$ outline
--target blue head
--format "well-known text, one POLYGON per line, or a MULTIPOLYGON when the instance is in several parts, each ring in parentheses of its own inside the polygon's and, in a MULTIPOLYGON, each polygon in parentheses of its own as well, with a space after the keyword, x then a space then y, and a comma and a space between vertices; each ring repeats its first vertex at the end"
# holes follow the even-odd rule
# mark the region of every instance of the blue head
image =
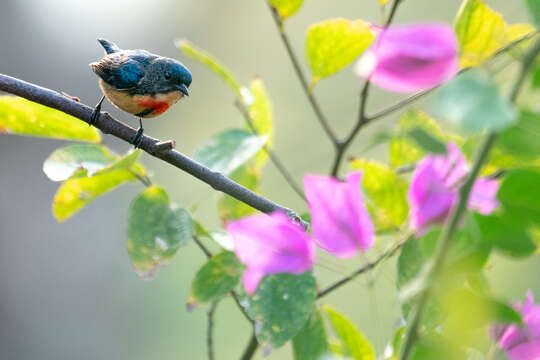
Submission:
POLYGON ((189 70, 180 62, 176 60, 172 59, 164 58, 163 78, 167 84, 169 84, 173 88, 181 91, 184 95, 189 96, 188 89, 192 81, 192 76, 189 70))

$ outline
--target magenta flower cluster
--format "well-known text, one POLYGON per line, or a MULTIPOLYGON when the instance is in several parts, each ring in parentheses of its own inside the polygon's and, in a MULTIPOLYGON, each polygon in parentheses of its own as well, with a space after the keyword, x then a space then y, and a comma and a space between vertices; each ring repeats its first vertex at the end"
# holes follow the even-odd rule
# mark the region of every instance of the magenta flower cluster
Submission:
MULTIPOLYGON (((348 175, 344 182, 328 176, 305 175, 304 180, 305 192, 311 215, 311 235, 284 214, 256 215, 228 223, 227 230, 233 239, 235 253, 247 267, 243 279, 246 291, 251 294, 255 292, 260 281, 264 275, 284 272, 298 274, 310 270, 315 262, 315 245, 335 256, 343 258, 354 256, 359 250, 364 251, 373 246, 375 234, 373 223, 363 201, 360 187, 362 175, 359 171, 348 175)), ((367 78, 375 84, 390 91, 405 92, 424 90, 437 86, 455 76, 458 70, 457 43, 453 30, 449 26, 438 24, 417 24, 381 29, 375 42, 364 54, 355 67, 359 76, 367 78)), ((410 207, 410 226, 419 234, 423 233, 430 225, 444 221, 458 200, 459 190, 469 170, 464 157, 455 144, 449 144, 447 155, 428 155, 419 163, 414 173, 408 195, 410 207)), ((497 181, 481 177, 475 184, 468 203, 469 208, 488 215, 499 205, 495 197, 499 186, 497 181)))
POLYGON ((312 232, 311 236, 299 225, 292 222, 285 214, 275 213, 268 215, 258 214, 228 224, 227 231, 233 239, 235 254, 247 267, 243 277, 243 283, 247 292, 251 294, 255 292, 259 282, 264 275, 285 272, 295 274, 299 274, 311 269, 315 261, 315 244, 331 254, 340 257, 352 257, 360 250, 366 250, 374 244, 374 227, 361 196, 360 187, 362 176, 360 172, 349 174, 345 182, 326 176, 305 175, 304 182, 306 195, 310 210, 312 223, 312 232))
POLYGON ((518 325, 500 326, 491 327, 490 332, 493 339, 497 342, 499 347, 506 352, 510 360, 535 360, 540 359, 540 305, 535 305, 532 293, 528 292, 524 303, 518 303, 514 305, 514 309, 518 311, 522 316, 523 324, 522 328, 518 325))
MULTIPOLYGON (((432 224, 444 222, 453 206, 457 204, 460 188, 469 172, 469 168, 463 155, 453 142, 447 145, 447 155, 428 155, 421 160, 414 171, 408 193, 408 201, 410 205, 410 224, 412 229, 416 230, 418 234, 423 234, 432 224)), ((481 178, 476 180, 469 197, 468 208, 482 214, 487 215, 494 211, 498 206, 496 196, 499 186, 499 181, 487 178, 481 178)))

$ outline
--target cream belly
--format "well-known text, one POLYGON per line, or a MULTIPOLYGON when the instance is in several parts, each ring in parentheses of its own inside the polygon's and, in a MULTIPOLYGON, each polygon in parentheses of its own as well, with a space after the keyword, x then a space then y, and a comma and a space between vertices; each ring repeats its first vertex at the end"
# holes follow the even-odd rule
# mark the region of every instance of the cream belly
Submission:
POLYGON ((165 94, 156 94, 155 96, 137 95, 130 96, 126 91, 120 91, 115 89, 100 78, 99 83, 100 87, 108 100, 116 107, 124 111, 135 115, 143 112, 149 109, 154 109, 154 111, 142 117, 149 118, 157 116, 161 114, 180 99, 184 94, 180 91, 175 91, 165 94))

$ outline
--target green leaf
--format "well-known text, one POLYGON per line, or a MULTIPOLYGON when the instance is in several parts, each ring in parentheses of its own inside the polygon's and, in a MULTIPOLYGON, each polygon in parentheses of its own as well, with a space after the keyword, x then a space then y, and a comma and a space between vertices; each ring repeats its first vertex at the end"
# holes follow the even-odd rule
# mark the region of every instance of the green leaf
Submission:
POLYGON ((539 62, 538 60, 536 65, 531 72, 532 74, 531 79, 533 88, 539 88, 540 86, 540 60, 539 62))
POLYGON ((164 189, 152 185, 136 197, 131 205, 128 222, 128 234, 127 247, 129 256, 137 274, 145 280, 151 279, 157 272, 160 265, 170 262, 180 246, 185 244, 193 238, 193 224, 189 213, 184 209, 171 207, 168 195, 164 189))
POLYGON ((400 179, 387 165, 373 161, 369 161, 362 159, 353 159, 350 163, 350 167, 354 170, 362 170, 363 174, 362 186, 367 198, 367 207, 374 221, 377 230, 380 231, 395 228, 401 226, 407 217, 409 209, 406 197, 408 185, 407 181, 400 179))
MULTIPOLYGON (((444 143, 448 142, 450 138, 445 135, 438 124, 425 113, 416 109, 412 109, 400 116, 395 131, 396 135, 392 139, 390 143, 390 165, 394 167, 411 164, 416 162, 423 158, 426 154, 425 149, 421 148, 416 141, 407 135, 412 129, 421 129, 440 142, 444 143)), ((458 142, 461 139, 451 139, 458 142)))
POLYGON ((188 56, 201 63, 211 70, 224 80, 236 93, 240 98, 241 94, 241 88, 230 71, 210 54, 203 50, 197 47, 187 40, 176 40, 176 46, 188 56))
POLYGON ((540 143, 538 140, 538 136, 540 133, 540 114, 533 113, 526 111, 521 111, 517 124, 507 129, 499 135, 498 146, 506 153, 522 159, 533 160, 537 160, 540 155, 540 143))
POLYGON ((256 322, 256 336, 262 347, 278 348, 294 337, 305 325, 311 314, 316 296, 316 282, 311 272, 308 271, 301 275, 294 275, 286 273, 266 276, 262 279, 255 294, 246 297, 247 303, 246 311, 250 318, 256 322))
POLYGON ((109 166, 94 173, 91 177, 81 176, 73 176, 62 184, 55 195, 52 207, 53 214, 58 221, 62 222, 72 216, 85 206, 100 196, 126 182, 137 180, 137 175, 144 175, 144 168, 136 162, 141 153, 139 149, 122 158, 109 166))
POLYGON ((500 14, 492 10, 480 0, 464 0, 456 18, 454 27, 458 40, 461 66, 466 67, 477 66, 490 57, 499 49, 505 45, 508 41, 506 30, 506 24, 500 14))
POLYGON ((445 144, 437 138, 426 131, 421 127, 415 127, 407 132, 406 135, 414 140, 418 146, 426 152, 437 154, 446 154, 447 150, 445 144))
POLYGON ((302 4, 304 0, 267 0, 279 13, 282 18, 286 18, 289 17, 298 11, 302 4))
POLYGON ((316 309, 314 309, 309 319, 301 331, 293 338, 292 342, 294 359, 297 360, 320 360, 322 356, 326 355, 330 352, 329 345, 322 317, 320 311, 316 309))
POLYGON ((525 0, 531 14, 537 26, 540 26, 540 0, 525 0))
POLYGON ((0 133, 4 133, 61 139, 98 143, 101 141, 101 137, 97 129, 78 119, 62 112, 18 97, 8 96, 0 96, 0 133))
POLYGON ((427 336, 422 337, 415 345, 409 358, 411 360, 463 360, 465 357, 462 349, 455 344, 449 342, 436 333, 432 333, 427 336))
POLYGON ((219 298, 230 292, 237 285, 245 267, 240 263, 233 252, 227 251, 223 251, 208 260, 198 271, 192 283, 188 304, 188 308, 192 308, 196 307, 200 304, 209 302, 219 298))
POLYGON ((406 326, 401 326, 395 331, 393 336, 391 346, 393 355, 397 358, 401 350, 401 348, 405 339, 405 336, 407 328, 406 326))
POLYGON ((535 253, 537 247, 528 231, 520 221, 515 221, 510 214, 484 216, 479 214, 475 214, 475 219, 477 222, 482 235, 485 239, 491 242, 496 249, 509 256, 517 258, 527 257, 535 253))
MULTIPOLYGON (((223 221, 239 219, 256 212, 256 210, 244 203, 228 195, 225 195, 218 200, 218 214, 223 221)), ((234 181, 257 193, 260 181, 261 175, 250 166, 244 165, 237 169, 230 177, 234 181)))
POLYGON ((506 211, 514 217, 514 219, 526 222, 532 222, 540 225, 540 173, 533 170, 517 170, 509 173, 504 179, 497 195, 498 199, 500 200, 506 211))
MULTIPOLYGON (((243 101, 247 104, 253 127, 257 135, 262 136, 264 135, 268 137, 266 143, 267 150, 272 147, 274 131, 273 115, 272 110, 272 105, 265 88, 264 84, 261 79, 257 78, 250 83, 249 96, 243 95, 243 101)), ((260 149, 253 160, 253 165, 256 170, 262 169, 267 161, 268 157, 267 151, 264 149, 260 149)), ((247 126, 247 130, 251 132, 254 130, 249 126, 247 126)))
POLYGON ((231 129, 222 132, 212 137, 196 151, 194 159, 215 171, 222 172, 225 176, 229 175, 255 155, 263 147, 269 137, 265 135, 256 136, 245 130, 231 129))
POLYGON ((103 169, 111 164, 119 158, 117 155, 111 153, 109 149, 103 146, 88 144, 79 144, 75 145, 69 145, 55 150, 45 161, 43 165, 43 171, 51 181, 64 181, 71 177, 77 171, 83 169, 87 170, 87 176, 91 176, 98 171, 103 169))
POLYGON ((435 108, 438 115, 448 120, 464 132, 472 134, 478 134, 484 131, 501 131, 515 123, 517 119, 517 113, 508 98, 500 94, 495 84, 488 79, 480 76, 473 72, 469 72, 456 78, 456 79, 445 85, 439 90, 435 100, 435 108))
POLYGON ((364 335, 358 330, 354 324, 343 315, 328 305, 324 305, 323 309, 328 317, 336 334, 341 341, 342 345, 343 355, 351 358, 355 360, 375 360, 375 353, 373 347, 364 335))
POLYGON ((312 82, 315 83, 321 79, 334 74, 354 61, 360 55, 364 52, 374 39, 374 35, 370 28, 370 24, 361 20, 353 21, 339 18, 337 19, 332 19, 311 25, 307 30, 306 43, 306 54, 313 78, 312 82))

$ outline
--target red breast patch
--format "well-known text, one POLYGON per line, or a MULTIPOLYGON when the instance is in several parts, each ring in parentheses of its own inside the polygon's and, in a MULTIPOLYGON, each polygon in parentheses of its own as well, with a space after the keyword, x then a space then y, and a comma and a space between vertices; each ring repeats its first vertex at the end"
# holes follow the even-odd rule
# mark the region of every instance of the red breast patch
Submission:
POLYGON ((150 97, 149 97, 142 100, 137 101, 137 105, 138 105, 145 108, 146 109, 153 109, 153 115, 158 115, 163 113, 169 108, 169 104, 166 102, 161 101, 157 101, 154 99, 150 97))

